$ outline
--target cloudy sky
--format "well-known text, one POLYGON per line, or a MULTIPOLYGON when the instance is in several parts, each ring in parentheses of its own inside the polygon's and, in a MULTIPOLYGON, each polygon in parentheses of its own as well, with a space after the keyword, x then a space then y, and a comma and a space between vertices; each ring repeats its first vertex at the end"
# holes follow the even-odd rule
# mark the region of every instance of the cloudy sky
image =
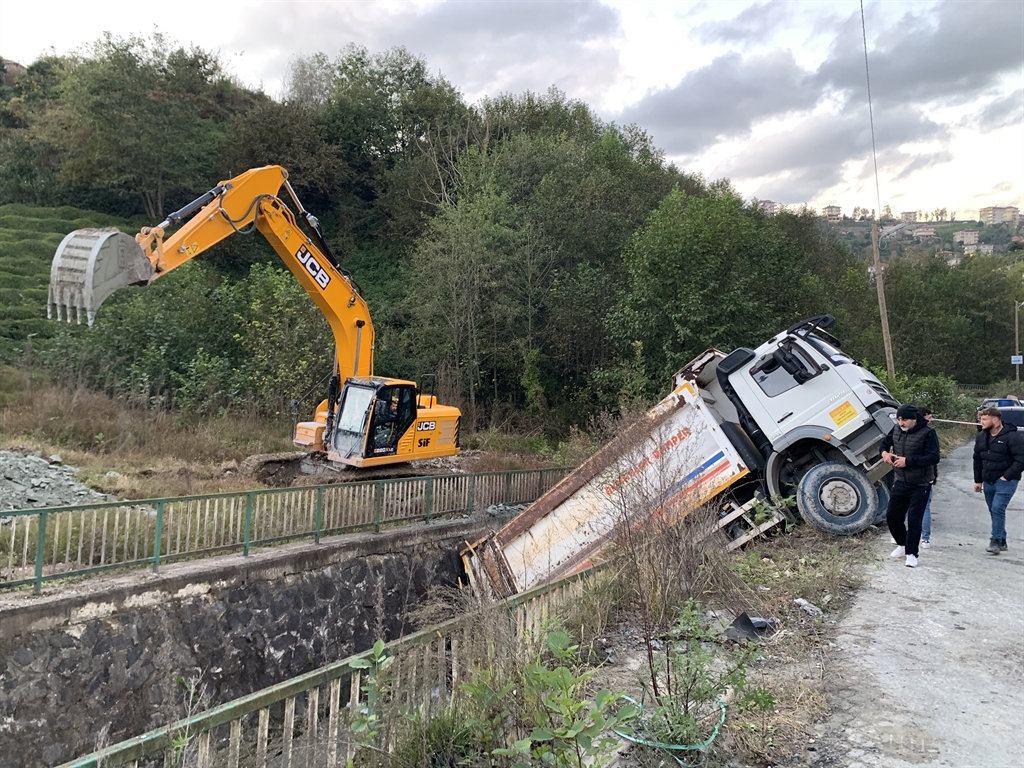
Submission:
MULTIPOLYGON (((457 86, 469 102, 502 92, 543 91, 552 85, 590 104, 604 120, 642 125, 677 166, 715 178, 728 176, 744 196, 796 204, 876 207, 860 7, 856 0, 805 2, 586 0, 366 0, 345 2, 228 0, 129 2, 6 2, 0 20, 0 55, 26 64, 51 48, 62 54, 93 41, 103 33, 147 35, 156 28, 178 42, 218 51, 230 71, 244 82, 278 97, 290 60, 321 51, 333 57, 350 41, 376 51, 403 44, 457 86)), ((945 208, 967 219, 985 205, 1024 205, 1024 1, 908 2, 865 0, 865 12, 881 202, 899 211, 945 208)))

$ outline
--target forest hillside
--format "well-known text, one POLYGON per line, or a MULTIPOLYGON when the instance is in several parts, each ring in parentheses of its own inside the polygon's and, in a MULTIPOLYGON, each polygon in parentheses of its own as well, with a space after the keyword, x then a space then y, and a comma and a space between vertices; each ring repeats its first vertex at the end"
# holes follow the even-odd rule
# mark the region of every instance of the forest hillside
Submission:
MULTIPOLYGON (((234 414, 289 419, 293 398, 309 410, 322 397, 333 360, 333 338, 316 308, 260 236, 234 236, 147 289, 122 290, 104 305, 93 328, 61 325, 44 319, 49 262, 63 234, 83 226, 117 226, 133 233, 243 170, 267 164, 283 164, 304 206, 319 217, 330 245, 361 288, 377 327, 376 372, 410 379, 436 372, 441 398, 463 408, 467 429, 526 422, 560 435, 598 413, 663 395, 673 372, 708 347, 753 346, 805 316, 832 313, 846 352, 875 367, 884 361, 876 296, 865 253, 812 209, 768 214, 738 195, 727 179, 710 180, 671 165, 640 126, 605 123, 589 107, 558 92, 503 94, 471 104, 424 60, 399 47, 376 54, 356 46, 295 61, 283 99, 241 87, 225 74, 216 53, 174 45, 158 35, 148 39, 104 37, 81 54, 41 58, 0 92, 0 357, 4 363, 43 365, 56 377, 148 407, 177 410, 195 417, 234 414)), ((1024 298, 1024 270, 1011 253, 970 257, 952 266, 940 256, 883 251, 888 306, 897 371, 905 377, 941 377, 944 385, 986 385, 1013 376, 1014 302, 1024 298)))

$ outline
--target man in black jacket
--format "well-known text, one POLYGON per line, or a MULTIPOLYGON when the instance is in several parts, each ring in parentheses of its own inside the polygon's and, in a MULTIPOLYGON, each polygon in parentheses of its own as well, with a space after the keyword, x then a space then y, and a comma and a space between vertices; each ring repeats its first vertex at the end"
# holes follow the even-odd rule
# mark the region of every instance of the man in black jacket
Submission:
POLYGON ((995 555, 1007 549, 1005 525, 1005 511, 1019 483, 1024 465, 1024 433, 1011 424, 1004 424, 1001 419, 1001 411, 996 407, 987 407, 980 412, 981 431, 976 436, 973 459, 974 469, 974 492, 983 492, 991 519, 991 539, 986 551, 995 555))
POLYGON ((940 459, 939 445, 937 435, 914 405, 904 404, 897 410, 897 424, 882 442, 882 458, 894 467, 895 479, 891 492, 887 515, 887 525, 898 547, 890 554, 894 558, 905 557, 906 567, 917 567, 923 514, 936 473, 936 467, 940 459))

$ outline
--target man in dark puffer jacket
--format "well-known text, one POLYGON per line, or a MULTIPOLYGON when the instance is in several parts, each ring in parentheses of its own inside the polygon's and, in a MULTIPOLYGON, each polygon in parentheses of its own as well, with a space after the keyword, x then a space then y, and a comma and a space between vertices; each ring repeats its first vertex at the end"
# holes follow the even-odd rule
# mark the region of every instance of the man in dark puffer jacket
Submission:
POLYGON ((887 514, 888 527, 897 545, 891 556, 895 558, 906 556, 906 567, 917 567, 923 514, 928 500, 940 458, 939 445, 937 435, 914 405, 904 404, 897 410, 897 424, 882 442, 882 459, 894 466, 895 480, 892 488, 887 514))
POLYGON ((1007 549, 1005 523, 1005 511, 1018 486, 1024 466, 1024 433, 1011 424, 1004 424, 1001 419, 1001 412, 994 406, 982 410, 979 415, 982 429, 976 436, 973 459, 974 469, 974 492, 983 492, 991 519, 991 539, 986 551, 995 555, 1007 549))

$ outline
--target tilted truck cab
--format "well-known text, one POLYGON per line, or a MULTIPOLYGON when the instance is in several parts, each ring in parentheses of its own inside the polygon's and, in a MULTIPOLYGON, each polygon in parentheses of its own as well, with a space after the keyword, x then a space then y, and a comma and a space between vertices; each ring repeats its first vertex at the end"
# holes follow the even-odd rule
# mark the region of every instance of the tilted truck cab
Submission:
POLYGON ((673 382, 694 381, 732 435, 758 465, 766 495, 786 497, 796 493, 801 515, 822 529, 839 534, 855 533, 879 519, 887 505, 888 489, 881 481, 891 468, 880 460, 880 440, 894 427, 897 402, 875 375, 840 350, 838 341, 825 331, 834 322, 831 316, 818 316, 795 325, 755 349, 739 348, 726 356, 714 349, 675 374, 673 382), (825 465, 839 465, 816 470, 810 481, 802 483, 812 469, 825 465))

